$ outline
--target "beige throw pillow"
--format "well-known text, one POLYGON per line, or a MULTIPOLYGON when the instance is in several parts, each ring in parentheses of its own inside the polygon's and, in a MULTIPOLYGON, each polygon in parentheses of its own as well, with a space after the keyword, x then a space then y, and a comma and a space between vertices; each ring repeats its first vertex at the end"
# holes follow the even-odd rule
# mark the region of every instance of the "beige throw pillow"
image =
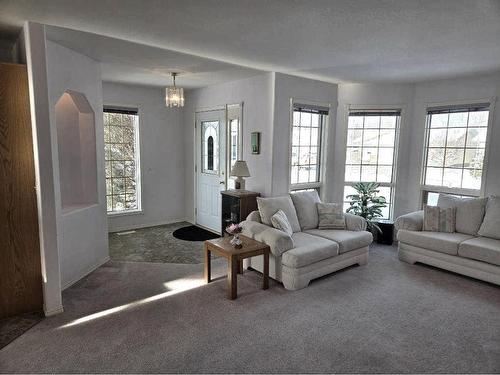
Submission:
POLYGON ((424 205, 424 215, 423 230, 425 231, 442 232, 451 233, 455 232, 456 222, 456 207, 443 208, 436 206, 432 206, 424 205))
POLYGON ((304 191, 291 193, 290 195, 296 210, 299 223, 302 231, 310 229, 314 229, 318 227, 318 214, 316 204, 322 202, 316 190, 312 191, 304 191))
POLYGON ((484 218, 487 200, 487 198, 462 198, 453 196, 446 194, 440 194, 437 205, 438 207, 445 208, 456 207, 456 232, 472 235, 476 236, 484 218))
POLYGON ((332 203, 316 203, 317 208, 318 212, 318 229, 346 229, 346 223, 342 204, 332 203))
POLYGON ((278 210, 271 218, 271 222, 273 226, 273 227, 286 233, 291 236, 293 234, 293 230, 289 221, 286 215, 283 210, 278 210))

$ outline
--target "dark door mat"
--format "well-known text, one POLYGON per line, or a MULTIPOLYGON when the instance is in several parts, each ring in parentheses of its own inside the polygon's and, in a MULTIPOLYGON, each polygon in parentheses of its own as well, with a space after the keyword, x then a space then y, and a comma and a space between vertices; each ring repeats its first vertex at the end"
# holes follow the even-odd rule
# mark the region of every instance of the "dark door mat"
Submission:
POLYGON ((203 241, 211 239, 219 238, 220 236, 209 231, 194 225, 183 227, 178 229, 173 232, 173 236, 178 239, 188 241, 203 241))
POLYGON ((42 320, 44 316, 42 312, 37 312, 33 313, 28 313, 7 318, 0 319, 0 349, 4 347, 27 331, 42 320))

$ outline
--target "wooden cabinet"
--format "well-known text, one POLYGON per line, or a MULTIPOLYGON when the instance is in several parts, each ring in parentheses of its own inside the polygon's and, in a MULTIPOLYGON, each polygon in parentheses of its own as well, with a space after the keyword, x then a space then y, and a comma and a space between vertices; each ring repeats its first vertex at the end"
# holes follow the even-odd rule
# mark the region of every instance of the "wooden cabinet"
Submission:
POLYGON ((257 203, 256 199, 260 194, 260 193, 243 190, 227 190, 221 192, 222 196, 222 226, 221 226, 223 234, 225 233, 225 228, 232 223, 238 223, 246 219, 249 213, 257 209, 257 203))
POLYGON ((1 178, 0 191, 0 318, 27 312, 41 311, 43 307, 42 283, 37 205, 35 186, 35 174, 29 96, 27 72, 26 66, 14 64, 0 64, 0 174, 1 178))

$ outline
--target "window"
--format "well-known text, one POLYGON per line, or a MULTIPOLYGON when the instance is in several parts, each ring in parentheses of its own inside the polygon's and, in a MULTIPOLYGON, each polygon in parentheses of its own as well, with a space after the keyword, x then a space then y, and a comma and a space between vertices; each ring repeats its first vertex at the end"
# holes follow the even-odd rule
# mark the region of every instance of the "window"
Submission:
POLYGON ((344 209, 349 208, 349 202, 346 197, 355 193, 353 185, 358 182, 376 182, 380 184, 379 195, 386 198, 387 206, 382 210, 383 218, 390 218, 392 214, 392 206, 394 191, 398 134, 401 114, 401 110, 378 110, 376 111, 350 111, 348 119, 347 146, 346 157, 344 198, 344 209))
MULTIPOLYGON (((426 201, 425 199, 424 203, 431 206, 437 206, 438 201, 439 197, 439 193, 437 192, 427 191, 426 194, 426 201)), ((473 196, 465 195, 449 194, 449 195, 460 198, 469 198, 473 196)))
POLYGON ((481 191, 489 113, 489 104, 483 104, 465 107, 439 108, 427 109, 426 132, 424 156, 424 166, 422 176, 422 182, 423 202, 428 202, 430 192, 444 192, 452 194, 468 196, 479 196, 481 191))
POLYGON ((227 189, 235 189, 235 177, 231 176, 231 171, 236 161, 242 159, 242 115, 243 103, 238 104, 233 104, 227 105, 227 148, 228 148, 226 165, 227 169, 227 189))
POLYGON ((104 120, 105 165, 106 179, 107 210, 109 214, 131 211, 140 211, 141 207, 140 200, 139 146, 138 139, 138 114, 137 110, 120 109, 112 108, 104 108, 104 120))
POLYGON ((201 121, 202 135, 202 172, 209 174, 218 174, 219 168, 219 121, 201 121))
POLYGON ((321 163, 322 133, 328 118, 328 109, 303 105, 295 104, 293 108, 292 125, 291 150, 290 181, 290 190, 295 191, 300 190, 315 189, 320 191, 322 178, 321 163))

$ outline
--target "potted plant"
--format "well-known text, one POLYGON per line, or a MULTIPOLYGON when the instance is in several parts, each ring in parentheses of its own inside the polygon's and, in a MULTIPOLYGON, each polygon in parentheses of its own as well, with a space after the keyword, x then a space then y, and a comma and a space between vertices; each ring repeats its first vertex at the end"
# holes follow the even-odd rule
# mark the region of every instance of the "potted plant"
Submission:
POLYGON ((367 223, 367 230, 373 233, 375 230, 382 234, 381 230, 374 219, 382 217, 382 213, 381 209, 387 206, 386 202, 386 198, 382 196, 378 196, 379 190, 378 191, 379 184, 374 182, 358 182, 352 187, 356 190, 357 194, 348 195, 347 197, 350 201, 350 206, 346 212, 355 214, 364 218, 367 223))

